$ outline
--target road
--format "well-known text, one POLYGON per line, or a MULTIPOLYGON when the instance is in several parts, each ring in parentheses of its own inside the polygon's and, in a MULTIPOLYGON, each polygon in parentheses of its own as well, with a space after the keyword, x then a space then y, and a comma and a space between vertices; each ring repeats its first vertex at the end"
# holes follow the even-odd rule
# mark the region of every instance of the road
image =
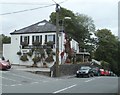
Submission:
POLYGON ((85 78, 77 78, 73 76, 69 77, 55 78, 51 78, 46 76, 33 74, 31 73, 18 70, 12 70, 8 71, 0 71, 0 79, 2 79, 2 84, 1 83, 0 85, 2 85, 2 89, 2 93, 117 93, 118 91, 118 77, 111 77, 103 76, 99 77, 85 78))

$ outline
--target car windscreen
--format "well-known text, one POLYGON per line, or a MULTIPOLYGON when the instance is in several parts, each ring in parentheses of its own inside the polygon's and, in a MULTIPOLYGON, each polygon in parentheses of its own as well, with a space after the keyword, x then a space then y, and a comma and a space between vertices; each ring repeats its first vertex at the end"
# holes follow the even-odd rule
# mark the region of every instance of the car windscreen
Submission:
POLYGON ((90 67, 81 67, 80 70, 85 70, 90 69, 90 67))

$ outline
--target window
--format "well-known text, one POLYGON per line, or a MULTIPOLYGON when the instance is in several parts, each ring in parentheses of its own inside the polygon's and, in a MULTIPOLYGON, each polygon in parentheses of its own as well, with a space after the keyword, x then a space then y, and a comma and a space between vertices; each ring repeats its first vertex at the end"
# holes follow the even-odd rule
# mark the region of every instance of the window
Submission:
POLYGON ((28 40, 28 36, 25 36, 23 40, 23 42, 26 42, 27 44, 28 40))
POLYGON ((37 36, 39 35, 35 36, 32 36, 32 43, 37 42, 42 43, 42 35, 37 36))
POLYGON ((29 45, 29 36, 20 36, 20 44, 22 45, 22 49, 23 49, 27 46, 29 45))
POLYGON ((53 41, 53 35, 48 35, 47 38, 47 42, 52 41, 53 41))
POLYGON ((21 45, 23 43, 29 44, 29 36, 22 36, 20 37, 20 41, 21 45))
POLYGON ((55 35, 45 35, 45 43, 48 42, 52 41, 53 42, 55 43, 55 35))

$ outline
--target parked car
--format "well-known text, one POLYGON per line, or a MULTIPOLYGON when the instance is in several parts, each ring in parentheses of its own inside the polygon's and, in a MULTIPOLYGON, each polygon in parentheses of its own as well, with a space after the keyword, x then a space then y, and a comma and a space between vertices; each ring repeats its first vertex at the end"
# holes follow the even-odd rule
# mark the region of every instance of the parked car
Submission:
POLYGON ((94 75, 91 67, 87 66, 81 66, 81 68, 76 72, 76 76, 79 77, 86 77, 84 76, 89 77, 93 77, 94 75))
POLYGON ((107 76, 110 76, 110 72, 107 70, 103 71, 106 73, 103 75, 107 76))
POLYGON ((8 61, 2 60, 0 60, 0 70, 7 70, 11 68, 11 64, 10 63, 8 59, 8 61))
POLYGON ((105 70, 104 69, 100 69, 100 75, 103 76, 105 75, 105 70))
POLYGON ((113 76, 117 77, 117 75, 111 71, 108 72, 110 72, 110 76, 113 76))
POLYGON ((92 69, 95 76, 100 76, 100 69, 97 67, 93 67, 92 69))

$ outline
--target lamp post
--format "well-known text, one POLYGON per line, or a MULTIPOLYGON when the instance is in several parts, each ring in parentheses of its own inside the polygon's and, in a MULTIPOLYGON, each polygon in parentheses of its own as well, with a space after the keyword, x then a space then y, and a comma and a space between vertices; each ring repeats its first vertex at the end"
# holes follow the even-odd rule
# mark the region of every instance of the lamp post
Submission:
POLYGON ((85 61, 85 53, 86 49, 84 47, 83 54, 83 64, 85 61))

